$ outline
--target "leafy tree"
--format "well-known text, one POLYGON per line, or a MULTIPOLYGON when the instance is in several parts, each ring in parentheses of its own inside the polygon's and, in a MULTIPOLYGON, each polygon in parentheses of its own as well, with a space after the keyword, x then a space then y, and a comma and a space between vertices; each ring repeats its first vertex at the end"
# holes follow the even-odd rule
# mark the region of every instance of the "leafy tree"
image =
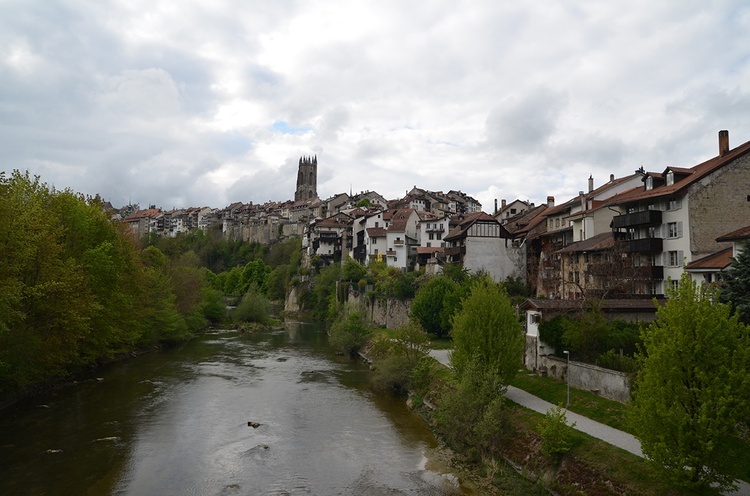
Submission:
POLYGON ((240 278, 237 286, 234 291, 239 294, 246 294, 254 284, 261 292, 265 292, 267 275, 272 269, 260 259, 248 262, 244 267, 241 272, 240 278))
POLYGON ((291 278, 291 270, 289 265, 279 265, 269 272, 266 279, 266 295, 271 300, 284 300, 288 291, 291 278))
POLYGON ((342 271, 342 280, 357 283, 361 279, 365 278, 367 274, 367 269, 356 261, 357 260, 349 259, 343 264, 342 271))
MULTIPOLYGON (((609 326, 600 307, 595 300, 588 300, 584 312, 575 319, 568 319, 564 324, 564 332, 562 336, 562 340, 566 347, 580 360, 591 362, 604 350, 606 338, 609 326)), ((563 350, 555 350, 558 354, 563 350)))
POLYGON ((563 335, 566 329, 570 325, 567 323, 571 320, 569 317, 561 315, 557 315, 553 317, 542 319, 539 323, 539 334, 540 340, 553 348, 556 354, 561 355, 565 347, 563 339, 563 335))
POLYGON ((736 314, 731 314, 729 305, 716 302, 716 296, 712 289, 698 288, 685 272, 676 290, 668 290, 668 303, 657 310, 657 318, 642 334, 644 351, 639 357, 641 363, 629 412, 629 418, 645 454, 659 465, 671 479, 690 489, 703 490, 713 483, 726 490, 731 486, 731 479, 719 473, 718 465, 723 451, 723 441, 734 432, 738 423, 747 419, 750 393, 750 336, 736 314))
POLYGON ((418 320, 426 331, 439 337, 448 335, 451 330, 451 318, 459 304, 458 297, 458 284, 448 277, 442 276, 437 276, 428 280, 417 292, 411 306, 411 315, 418 320))
POLYGON ((469 295, 462 303, 462 307, 454 317, 452 334, 454 343, 454 350, 451 356, 451 363, 459 378, 468 370, 475 370, 483 374, 490 374, 497 377, 501 384, 508 385, 521 365, 525 341, 523 328, 503 287, 492 282, 487 276, 474 282, 469 295))
POLYGON ((372 205, 371 201, 367 198, 363 198, 357 202, 356 207, 367 207, 372 205))
POLYGON ((722 284, 720 297, 723 302, 731 303, 733 309, 738 312, 740 320, 747 325, 750 325, 750 243, 746 243, 743 250, 732 260, 731 266, 731 270, 725 272, 725 280, 722 284))
POLYGON ((240 303, 235 310, 233 315, 236 322, 254 322, 267 325, 270 321, 270 304, 267 298, 258 292, 256 288, 251 288, 243 297, 240 303))
POLYGON ((428 335, 417 321, 412 319, 395 330, 393 338, 382 335, 377 339, 371 340, 369 354, 378 359, 373 378, 375 385, 385 389, 390 389, 399 393, 405 393, 411 389, 412 373, 416 366, 427 355, 429 339, 428 335))
POLYGON ((330 343, 333 347, 347 354, 353 354, 357 352, 365 342, 366 336, 372 331, 372 325, 367 318, 365 310, 361 305, 348 303, 343 306, 336 319, 331 326, 329 331, 330 343))

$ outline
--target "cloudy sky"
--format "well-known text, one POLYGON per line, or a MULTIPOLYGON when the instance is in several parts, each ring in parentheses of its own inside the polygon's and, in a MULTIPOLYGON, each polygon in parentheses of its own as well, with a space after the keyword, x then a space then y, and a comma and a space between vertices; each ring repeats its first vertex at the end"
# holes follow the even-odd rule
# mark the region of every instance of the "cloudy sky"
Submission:
POLYGON ((204 0, 0 0, 0 164, 3 171, 28 170, 56 187, 101 195, 118 207, 127 203, 156 204, 166 208, 205 205, 221 207, 235 201, 259 203, 293 198, 299 157, 318 155, 318 196, 371 189, 389 198, 399 198, 414 185, 431 190, 461 190, 473 196, 490 212, 495 199, 527 199, 538 204, 551 195, 563 202, 584 189, 591 174, 597 186, 610 177, 629 174, 639 167, 659 171, 668 165, 689 167, 718 154, 717 131, 728 128, 731 148, 750 139, 750 7, 746 0, 522 1, 204 0))

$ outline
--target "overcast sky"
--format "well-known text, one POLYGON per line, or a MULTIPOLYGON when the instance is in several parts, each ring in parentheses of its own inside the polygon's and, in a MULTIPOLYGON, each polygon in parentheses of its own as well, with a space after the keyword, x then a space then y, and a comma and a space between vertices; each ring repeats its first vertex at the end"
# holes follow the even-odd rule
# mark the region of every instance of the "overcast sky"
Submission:
POLYGON ((659 172, 669 165, 689 167, 718 154, 718 130, 729 129, 732 148, 750 139, 750 7, 747 1, 664 0, 628 1, 446 1, 182 0, 0 0, 0 163, 3 171, 28 170, 52 185, 92 195, 98 193, 118 207, 129 202, 166 207, 206 206, 221 207, 236 201, 259 203, 293 198, 299 156, 318 154, 318 193, 322 199, 340 192, 374 190, 388 198, 401 197, 414 186, 432 190, 460 190, 477 198, 490 213, 494 200, 519 198, 540 204, 549 194, 564 202, 585 188, 590 174, 598 187, 612 175, 624 176, 641 166, 659 172))

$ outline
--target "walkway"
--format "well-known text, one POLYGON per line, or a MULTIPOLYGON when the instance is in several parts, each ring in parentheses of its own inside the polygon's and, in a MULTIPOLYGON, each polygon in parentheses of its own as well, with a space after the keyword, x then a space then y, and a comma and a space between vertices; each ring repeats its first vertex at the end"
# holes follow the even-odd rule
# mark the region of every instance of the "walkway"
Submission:
MULTIPOLYGON (((598 422, 573 412, 567 411, 566 416, 569 424, 575 422, 574 428, 580 431, 618 447, 638 456, 643 457, 640 443, 633 435, 598 422)), ((551 408, 557 406, 527 392, 509 385, 505 396, 515 403, 539 413, 545 414, 551 408)), ((444 365, 450 367, 449 354, 451 350, 431 350, 430 355, 444 365)), ((737 481, 739 486, 737 491, 725 494, 733 496, 750 496, 750 484, 743 481, 737 481)))

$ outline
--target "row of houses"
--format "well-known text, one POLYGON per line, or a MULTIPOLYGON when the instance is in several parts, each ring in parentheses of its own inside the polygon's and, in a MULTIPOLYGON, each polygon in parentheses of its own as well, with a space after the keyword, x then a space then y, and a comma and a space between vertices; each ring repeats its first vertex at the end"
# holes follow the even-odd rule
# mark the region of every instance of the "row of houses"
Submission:
POLYGON ((470 270, 485 270, 495 279, 520 278, 527 282, 536 296, 549 299, 578 300, 589 298, 650 298, 664 294, 670 285, 675 286, 684 270, 700 283, 717 281, 728 267, 744 228, 750 225, 750 141, 731 150, 727 131, 720 131, 718 155, 704 162, 690 167, 669 166, 657 172, 640 169, 625 177, 613 177, 596 187, 594 177, 588 177, 587 188, 559 205, 551 195, 541 206, 523 200, 503 201, 492 215, 479 211, 452 213, 436 206, 431 194, 415 187, 402 201, 390 203, 388 207, 344 208, 332 216, 311 220, 306 232, 305 247, 309 257, 318 256, 331 261, 346 255, 364 264, 376 259, 406 270, 422 266, 438 266, 445 262, 460 262, 470 270))
POLYGON ((302 234, 304 250, 309 260, 318 257, 329 263, 349 256, 363 264, 376 260, 406 271, 424 267, 436 272, 446 262, 462 263, 470 271, 485 271, 498 281, 511 277, 525 280, 536 297, 560 300, 582 300, 588 298, 648 298, 665 294, 668 285, 675 285, 685 270, 697 281, 709 283, 721 278, 733 255, 732 243, 750 223, 750 142, 730 149, 728 131, 720 131, 718 154, 708 161, 687 167, 669 166, 659 171, 645 171, 642 167, 625 177, 611 177, 597 186, 592 175, 578 195, 558 204, 551 195, 540 206, 524 200, 496 203, 492 214, 484 213, 478 201, 459 191, 435 192, 413 187, 402 199, 388 201, 376 192, 341 193, 324 200, 314 197, 284 202, 270 202, 260 205, 236 203, 219 210, 206 207, 167 211, 154 208, 133 211, 123 219, 139 237, 150 233, 171 236, 194 229, 215 230, 228 239, 246 239, 254 226, 299 225, 293 232, 302 234))

